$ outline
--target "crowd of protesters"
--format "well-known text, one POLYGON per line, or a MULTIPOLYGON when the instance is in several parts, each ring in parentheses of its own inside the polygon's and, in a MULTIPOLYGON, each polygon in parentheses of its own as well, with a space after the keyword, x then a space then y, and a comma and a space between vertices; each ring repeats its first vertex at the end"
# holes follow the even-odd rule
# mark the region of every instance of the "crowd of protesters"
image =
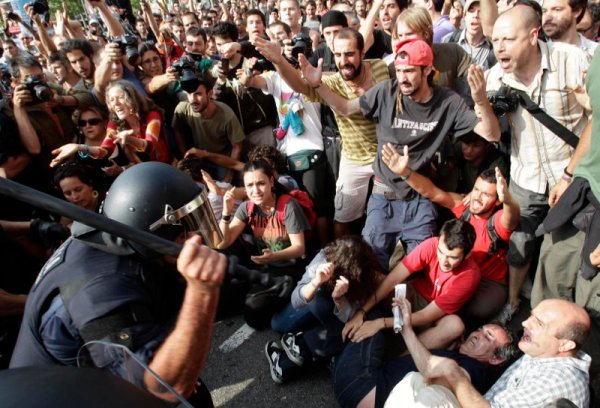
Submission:
MULTIPOLYGON (((411 0, 257 0, 153 2, 142 0, 138 11, 122 1, 86 0, 87 19, 76 20, 66 7, 52 11, 40 0, 25 6, 26 16, 2 10, 3 24, 19 30, 4 30, 0 62, 0 175, 97 213, 116 178, 149 160, 167 163, 205 188, 222 237, 213 246, 270 278, 259 284, 233 278, 222 284, 219 307, 223 313, 243 313, 247 324, 281 334, 263 348, 271 378, 280 385, 308 372, 306 366, 331 365, 334 397, 342 407, 380 407, 412 402, 470 407, 489 406, 532 407, 593 405, 599 354, 597 349, 600 309, 600 147, 593 113, 600 104, 600 57, 595 56, 600 24, 600 2, 581 0, 411 0), (531 310, 520 339, 506 327, 529 302, 531 310), (405 284, 404 295, 397 296, 396 285, 405 284)), ((0 363, 7 368, 30 289, 44 264, 70 236, 73 221, 5 197, 0 199, 0 236, 3 264, 0 279, 0 363)), ((74 363, 56 356, 67 351, 56 346, 55 362, 74 363)))

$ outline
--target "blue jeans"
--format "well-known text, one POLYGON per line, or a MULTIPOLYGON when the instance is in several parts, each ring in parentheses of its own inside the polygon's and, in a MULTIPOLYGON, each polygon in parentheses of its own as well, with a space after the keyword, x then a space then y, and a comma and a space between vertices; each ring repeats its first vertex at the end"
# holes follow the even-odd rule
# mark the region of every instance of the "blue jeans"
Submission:
POLYGON ((362 236, 372 247, 384 271, 389 270, 389 259, 398 241, 402 242, 408 255, 418 244, 430 237, 435 235, 437 228, 436 222, 437 212, 434 204, 429 200, 419 195, 409 200, 388 200, 381 194, 373 193, 369 199, 367 209, 367 216, 362 236))
POLYGON ((291 303, 288 303, 285 308, 274 315, 271 320, 271 329, 280 333, 294 333, 305 330, 318 324, 318 321, 307 306, 297 309, 294 308, 291 303))
MULTIPOLYGON (((339 404, 342 408, 349 407, 354 408, 377 384, 377 374, 383 363, 385 342, 383 332, 381 331, 373 336, 358 343, 353 343, 348 341, 342 353, 336 358, 334 363, 332 380, 334 393, 339 404)), ((369 312, 368 319, 373 319, 382 315, 377 309, 369 312)))

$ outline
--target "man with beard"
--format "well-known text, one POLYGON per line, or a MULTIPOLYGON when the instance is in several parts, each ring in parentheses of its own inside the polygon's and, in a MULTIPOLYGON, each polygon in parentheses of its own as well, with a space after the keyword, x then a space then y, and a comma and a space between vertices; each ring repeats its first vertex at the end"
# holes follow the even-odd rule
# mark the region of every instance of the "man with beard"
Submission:
MULTIPOLYGON (((318 75, 312 84, 301 78, 300 74, 285 60, 277 48, 263 40, 257 38, 256 45, 258 50, 276 66, 282 77, 294 91, 307 95, 309 100, 324 103, 323 99, 317 93, 322 81, 330 91, 344 101, 355 100, 379 82, 389 78, 388 68, 381 60, 363 61, 364 51, 364 43, 361 34, 351 28, 343 28, 333 40, 333 53, 338 70, 336 74, 321 77, 320 69, 316 70, 318 75)), ((340 237, 349 233, 351 222, 361 218, 364 211, 369 181, 373 175, 372 164, 377 152, 377 141, 375 125, 360 113, 349 115, 335 115, 343 143, 339 174, 336 185, 334 236, 340 237)), ((304 55, 299 56, 301 65, 309 65, 304 55)))
POLYGON ((92 91, 94 83, 95 65, 93 59, 94 51, 92 45, 86 40, 76 39, 72 39, 62 43, 62 50, 66 55, 68 60, 75 71, 82 79, 72 88, 75 90, 85 90, 92 91))
POLYGON ((414 154, 410 158, 410 168, 429 176, 435 153, 451 132, 457 138, 472 131, 489 141, 497 141, 500 136, 499 126, 485 92, 485 83, 482 70, 475 66, 470 67, 468 78, 477 115, 468 108, 461 97, 449 89, 430 85, 433 74, 431 47, 424 40, 410 39, 398 43, 394 62, 396 78, 381 82, 359 98, 349 100, 341 98, 319 83, 320 71, 304 65, 304 75, 308 81, 340 116, 361 113, 365 118, 377 124, 378 153, 372 166, 376 177, 372 194, 369 200, 366 223, 362 233, 363 237, 374 249, 383 268, 387 269, 390 254, 400 240, 408 253, 422 241, 434 235, 436 231, 437 212, 433 203, 410 188, 406 181, 408 177, 400 177, 389 168, 382 159, 383 146, 389 143, 396 149, 408 146, 414 154))
MULTIPOLYGON (((213 78, 203 73, 197 73, 197 88, 193 91, 188 93, 188 101, 180 102, 175 110, 172 125, 175 135, 177 146, 181 154, 193 154, 196 148, 229 156, 238 161, 242 150, 242 143, 245 137, 240 124, 233 111, 225 104, 213 99, 213 90, 214 82, 213 78)), ((210 172, 213 177, 218 180, 224 179, 230 181, 233 175, 231 170, 213 168, 210 172)))
POLYGON ((471 192, 469 205, 463 204, 464 196, 456 193, 444 191, 436 186, 430 179, 410 169, 409 165, 408 146, 405 146, 403 157, 396 151, 392 144, 387 143, 383 148, 383 161, 394 173, 406 179, 406 183, 419 194, 437 204, 451 210, 456 217, 467 221, 475 228, 476 236, 472 256, 480 269, 482 277, 476 293, 463 310, 464 315, 478 322, 487 321, 500 311, 507 298, 506 275, 507 270, 506 255, 506 247, 511 234, 518 224, 519 216, 519 206, 509 193, 507 183, 498 168, 485 170, 479 175, 471 192))
POLYGON ((571 44, 581 49, 592 57, 598 44, 589 40, 579 33, 576 27, 583 17, 586 10, 586 0, 543 0, 542 5, 542 27, 545 34, 548 38, 555 42, 562 42, 571 44))

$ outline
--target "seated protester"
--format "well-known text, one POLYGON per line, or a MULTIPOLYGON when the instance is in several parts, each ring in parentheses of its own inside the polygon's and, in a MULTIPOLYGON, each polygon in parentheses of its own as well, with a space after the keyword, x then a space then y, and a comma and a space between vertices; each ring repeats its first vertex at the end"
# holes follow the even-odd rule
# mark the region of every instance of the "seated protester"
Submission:
MULTIPOLYGON (((273 97, 265 94, 258 89, 248 88, 241 85, 237 77, 237 71, 244 68, 249 69, 253 68, 241 54, 237 53, 229 59, 221 59, 220 63, 215 65, 213 74, 217 80, 215 87, 216 100, 225 103, 233 110, 241 124, 250 146, 257 146, 263 144, 274 145, 273 130, 277 116, 273 97)), ((237 29, 233 23, 221 21, 212 30, 212 35, 219 52, 223 52, 222 47, 237 41, 237 29)))
MULTIPOLYGON (((258 76, 256 70, 245 73, 241 71, 239 76, 240 82, 246 86, 260 89, 266 94, 273 95, 278 110, 280 127, 277 131, 276 137, 279 150, 286 156, 291 175, 300 182, 309 194, 314 204, 318 219, 317 226, 321 244, 325 245, 328 241, 329 229, 328 219, 332 218, 334 210, 333 203, 333 193, 335 189, 335 182, 324 151, 320 113, 320 103, 308 102, 303 94, 296 92, 285 82, 277 71, 268 71, 258 76)), ((278 41, 291 38, 291 31, 285 23, 272 23, 269 28, 272 36, 278 41)))
POLYGON ((509 158, 498 149, 494 143, 491 143, 473 132, 462 137, 455 143, 455 154, 457 178, 457 187, 455 191, 458 193, 466 194, 471 191, 479 175, 485 170, 499 168, 502 174, 509 174, 509 158))
POLYGON ((476 238, 471 257, 479 267, 482 277, 475 295, 462 311, 467 318, 475 318, 478 322, 487 321, 497 314, 506 302, 508 290, 506 286, 508 265, 506 259, 507 246, 511 233, 518 226, 520 213, 519 205, 508 190, 507 183, 498 168, 486 170, 479 175, 470 194, 469 204, 465 206, 463 196, 457 193, 447 192, 435 186, 430 179, 414 171, 408 166, 409 158, 408 146, 404 147, 404 153, 402 157, 391 144, 385 144, 383 151, 383 160, 393 172, 399 175, 419 194, 437 204, 451 210, 457 218, 467 221, 475 228, 476 238))
POLYGON ((371 337, 383 329, 393 328, 392 321, 383 317, 373 320, 365 320, 365 315, 377 304, 386 299, 396 284, 407 282, 407 297, 412 303, 414 312, 412 316, 413 325, 420 330, 419 337, 422 343, 429 349, 446 347, 463 334, 464 326, 460 318, 456 315, 474 294, 480 281, 480 272, 478 266, 470 256, 476 236, 473 226, 467 222, 460 220, 449 220, 442 227, 440 236, 427 239, 420 244, 401 261, 385 278, 374 294, 354 315, 346 324, 342 333, 343 340, 347 338, 354 342, 359 342, 371 337))
POLYGON ((539 408, 546 407, 560 399, 568 399, 575 407, 588 407, 590 403, 589 380, 590 356, 581 350, 581 346, 586 342, 591 326, 590 315, 581 307, 563 299, 547 299, 538 304, 532 311, 530 317, 522 323, 524 332, 518 344, 519 349, 526 353, 508 368, 493 386, 483 395, 472 385, 470 379, 454 360, 436 357, 435 364, 429 364, 425 377, 431 379, 435 378, 445 382, 463 407, 516 407, 539 408))
POLYGON ((370 246, 358 236, 346 236, 331 243, 321 250, 308 266, 303 276, 292 293, 291 304, 274 316, 271 323, 273 330, 287 332, 281 339, 281 346, 275 341, 266 343, 265 352, 270 365, 271 377, 275 383, 283 383, 299 372, 299 368, 318 361, 323 362, 327 359, 340 353, 344 345, 341 336, 344 323, 375 290, 376 286, 383 278, 376 258, 370 246), (307 329, 302 333, 292 333, 302 329, 307 329))
POLYGON ((170 163, 171 158, 167 148, 163 125, 162 111, 152 102, 143 96, 131 82, 122 80, 112 82, 107 90, 108 106, 110 119, 106 135, 100 146, 92 146, 80 144, 67 144, 55 150, 57 156, 52 163, 59 163, 81 151, 80 156, 96 159, 111 158, 118 166, 110 169, 108 176, 115 176, 124 170, 123 166, 136 164, 143 161, 154 160, 170 163), (114 151, 118 145, 118 152, 114 151))
MULTIPOLYGON (((476 329, 453 350, 435 350, 429 351, 419 340, 412 327, 411 314, 411 304, 405 299, 395 299, 401 310, 403 321, 401 333, 410 355, 395 358, 385 364, 382 369, 378 371, 376 376, 377 382, 376 393, 371 392, 366 398, 375 397, 375 407, 381 408, 386 404, 400 401, 409 402, 412 395, 401 395, 395 396, 403 399, 388 400, 390 392, 395 393, 395 386, 405 379, 407 374, 418 370, 420 375, 427 371, 427 365, 432 363, 433 356, 442 356, 454 360, 469 376, 472 384, 481 392, 486 392, 496 379, 496 369, 511 361, 517 355, 516 339, 510 331, 497 324, 487 324, 476 329)), ((336 365, 336 369, 344 369, 343 364, 336 365)), ((362 407, 373 406, 370 403, 362 407)))
MULTIPOLYGON (((218 248, 225 249, 231 246, 248 226, 252 233, 253 255, 249 258, 254 267, 261 266, 265 272, 278 276, 288 275, 297 280, 304 269, 303 258, 305 254, 305 232, 311 229, 303 209, 297 201, 289 196, 274 178, 273 171, 264 160, 247 163, 244 169, 243 178, 248 200, 241 204, 232 218, 232 210, 234 202, 233 189, 225 193, 223 214, 219 225, 223 234, 223 241, 218 248)), ((256 299, 249 295, 246 299, 245 318, 247 323, 254 327, 267 326, 273 313, 284 307, 288 299, 275 296, 260 304, 255 304, 256 299)), ((250 293, 258 293, 267 288, 255 284, 250 293)))

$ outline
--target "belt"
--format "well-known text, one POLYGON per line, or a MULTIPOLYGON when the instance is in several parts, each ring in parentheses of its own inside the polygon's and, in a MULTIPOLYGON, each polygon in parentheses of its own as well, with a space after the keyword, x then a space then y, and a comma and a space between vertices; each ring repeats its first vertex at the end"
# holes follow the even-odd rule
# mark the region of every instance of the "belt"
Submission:
POLYGON ((379 194, 383 195, 385 199, 389 201, 404 200, 406 201, 414 198, 414 191, 410 190, 408 194, 402 196, 398 194, 390 188, 384 185, 374 183, 372 191, 373 194, 379 194))

